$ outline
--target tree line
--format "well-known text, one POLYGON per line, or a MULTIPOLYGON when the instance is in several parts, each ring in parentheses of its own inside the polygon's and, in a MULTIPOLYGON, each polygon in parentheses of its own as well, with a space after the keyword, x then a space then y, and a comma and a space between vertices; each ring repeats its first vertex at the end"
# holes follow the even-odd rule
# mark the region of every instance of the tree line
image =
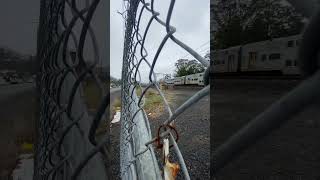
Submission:
POLYGON ((15 51, 8 48, 2 48, 4 47, 0 48, 0 70, 11 70, 15 71, 19 73, 24 73, 31 74, 35 73, 36 69, 36 57, 31 55, 23 55, 15 51))
POLYGON ((175 77, 179 77, 194 74, 204 72, 205 68, 201 63, 196 60, 183 59, 179 59, 175 64, 176 69, 175 73, 175 77))
POLYGON ((213 38, 212 45, 214 49, 221 49, 233 46, 267 40, 271 40, 274 38, 284 37, 299 34, 304 26, 302 15, 296 12, 292 6, 286 4, 279 0, 216 0, 211 6, 213 18, 212 26, 214 27, 212 32, 213 38))

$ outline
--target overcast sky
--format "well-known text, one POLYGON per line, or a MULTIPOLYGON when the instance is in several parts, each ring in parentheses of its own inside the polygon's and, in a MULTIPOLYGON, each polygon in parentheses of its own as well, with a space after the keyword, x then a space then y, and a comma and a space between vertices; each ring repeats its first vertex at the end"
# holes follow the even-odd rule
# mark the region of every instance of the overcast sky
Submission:
MULTIPOLYGON (((38 24, 39 20, 40 4, 40 0, 29 0, 25 1, 17 0, 0 0, 0 20, 1 24, 0 29, 0 47, 7 47, 17 51, 24 54, 36 54, 37 32, 38 24)), ((107 44, 110 39, 107 39, 108 29, 108 9, 106 0, 101 0, 96 10, 93 18, 91 24, 93 28, 97 38, 97 42, 99 47, 100 57, 103 66, 107 66, 109 58, 107 56, 107 44)), ((90 38, 88 38, 85 47, 84 52, 88 54, 87 59, 93 58, 90 38)), ((81 24, 82 27, 82 23, 77 23, 81 24)))
MULTIPOLYGON (((199 52, 203 57, 209 49, 210 45, 210 23, 209 0, 193 1, 195 0, 177 0, 174 9, 172 16, 171 23, 172 26, 176 27, 177 31, 174 35, 180 40, 199 52)), ((118 11, 122 13, 123 9, 122 5, 123 1, 119 0, 111 0, 110 23, 111 29, 110 33, 111 42, 110 40, 111 50, 110 69, 111 75, 117 78, 121 77, 122 60, 123 52, 123 43, 124 23, 121 15, 116 12, 118 11)), ((194 57, 188 56, 187 52, 170 40, 168 40, 161 53, 156 64, 155 72, 160 73, 168 73, 173 74, 175 69, 174 63, 180 58, 186 58, 191 59, 194 57)), ((148 61, 151 63, 161 41, 166 34, 164 27, 160 25, 155 21, 153 21, 149 32, 146 39, 145 46, 148 52, 148 61)), ((170 0, 163 0, 159 1, 155 1, 154 10, 160 12, 160 19, 165 20, 169 5, 170 0)), ((151 17, 151 13, 144 11, 143 19, 140 28, 143 34, 147 23, 151 17)), ((145 62, 140 69, 143 81, 147 80, 149 70, 145 62)))
POLYGON ((7 47, 18 51, 22 53, 29 54, 36 54, 36 33, 37 31, 39 11, 39 0, 29 0, 25 1, 17 0, 0 0, 0 23, 1 21, 0 30, 0 47, 7 47))

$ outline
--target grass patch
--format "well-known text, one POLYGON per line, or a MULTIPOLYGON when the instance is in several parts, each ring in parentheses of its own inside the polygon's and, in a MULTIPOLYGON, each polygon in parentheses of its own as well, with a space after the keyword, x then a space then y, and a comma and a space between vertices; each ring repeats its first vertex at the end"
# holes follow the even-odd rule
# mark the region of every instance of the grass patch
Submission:
POLYGON ((24 153, 28 153, 33 152, 33 149, 34 147, 32 143, 23 142, 21 145, 21 151, 24 153))
POLYGON ((118 99, 115 99, 113 103, 113 107, 118 108, 122 107, 121 106, 121 103, 120 98, 116 98, 118 99))
POLYGON ((148 89, 148 90, 145 95, 145 101, 144 108, 147 113, 155 113, 159 112, 159 111, 162 107, 162 99, 160 95, 156 90, 152 89, 148 89))
POLYGON ((140 97, 142 93, 142 88, 139 86, 137 86, 136 89, 136 93, 138 97, 140 97))

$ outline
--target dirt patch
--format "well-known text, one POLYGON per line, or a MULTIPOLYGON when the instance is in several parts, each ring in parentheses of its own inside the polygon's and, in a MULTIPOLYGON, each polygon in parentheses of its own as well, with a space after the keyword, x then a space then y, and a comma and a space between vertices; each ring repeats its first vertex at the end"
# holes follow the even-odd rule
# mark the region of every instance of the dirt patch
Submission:
MULTIPOLYGON (((161 96, 156 89, 149 88, 151 89, 148 89, 144 96, 145 98, 144 110, 145 110, 148 117, 149 118, 158 118, 165 110, 165 108, 162 97, 161 96)), ((137 93, 138 96, 141 95, 141 90, 142 89, 138 88, 137 93)))

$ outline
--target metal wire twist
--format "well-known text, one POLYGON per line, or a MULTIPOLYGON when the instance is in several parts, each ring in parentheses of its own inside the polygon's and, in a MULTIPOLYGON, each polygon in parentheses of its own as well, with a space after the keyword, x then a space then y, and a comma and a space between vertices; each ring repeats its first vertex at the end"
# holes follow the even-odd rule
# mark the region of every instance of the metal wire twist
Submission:
POLYGON ((37 54, 39 70, 37 77, 37 90, 39 94, 39 117, 37 121, 37 140, 35 150, 35 156, 34 179, 102 179, 108 179, 106 164, 109 156, 104 147, 109 143, 109 137, 103 137, 101 141, 97 142, 95 134, 109 104, 109 97, 95 71, 96 64, 100 61, 98 47, 94 31, 90 24, 95 11, 99 4, 99 0, 84 1, 68 0, 41 0, 40 15, 40 19, 38 31, 37 54), (102 100, 96 114, 93 117, 89 115, 83 92, 83 82, 89 78, 93 79, 96 85, 101 91, 102 100), (92 51, 93 57, 91 61, 85 56, 84 49, 88 35, 93 45, 92 51))
POLYGON ((176 29, 170 23, 175 2, 175 0, 171 0, 168 11, 166 15, 166 20, 159 19, 159 13, 155 9, 153 0, 148 3, 143 0, 129 0, 124 2, 125 11, 121 14, 125 21, 125 35, 123 56, 122 79, 122 92, 121 124, 120 155, 121 175, 122 179, 162 179, 160 173, 159 166, 154 153, 154 147, 151 145, 157 140, 161 140, 164 138, 169 138, 177 156, 185 179, 190 179, 185 163, 179 148, 169 128, 158 137, 152 137, 148 118, 144 109, 145 95, 147 91, 153 88, 160 94, 165 108, 170 117, 162 124, 165 126, 174 123, 177 117, 203 97, 209 94, 210 89, 208 85, 209 68, 207 68, 205 80, 207 86, 194 95, 178 108, 174 112, 170 107, 167 100, 159 87, 156 74, 154 70, 156 64, 160 53, 167 53, 162 49, 169 39, 192 55, 196 59, 206 67, 209 67, 209 62, 194 50, 174 36, 176 29), (145 42, 148 37, 148 33, 151 26, 156 23, 160 24, 166 31, 166 34, 162 40, 161 43, 153 57, 149 57, 145 42), (149 82, 145 89, 142 87, 140 69, 144 62, 149 68, 149 72, 148 76, 149 82), (145 17, 148 12, 151 16, 146 27, 141 30, 141 19, 145 17), (142 93, 139 97, 136 92, 138 88, 142 89, 142 93))

